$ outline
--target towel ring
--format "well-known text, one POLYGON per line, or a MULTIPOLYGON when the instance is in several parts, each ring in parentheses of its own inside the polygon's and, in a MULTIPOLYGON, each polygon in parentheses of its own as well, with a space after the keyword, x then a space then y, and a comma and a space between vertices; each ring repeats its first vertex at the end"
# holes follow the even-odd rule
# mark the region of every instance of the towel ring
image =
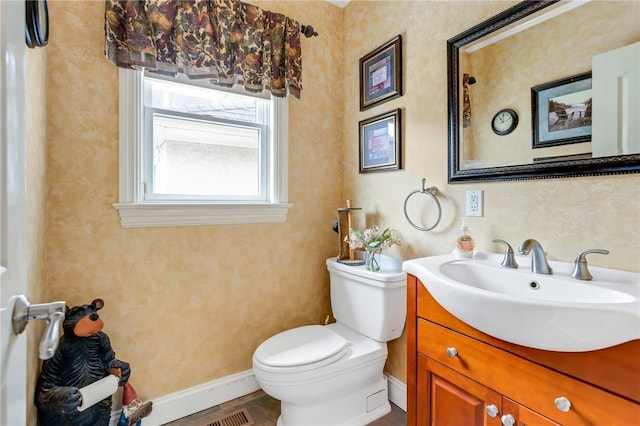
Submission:
POLYGON ((440 222, 442 213, 442 209, 439 201, 436 196, 437 192, 437 188, 434 186, 425 189, 426 178, 422 178, 422 189, 414 191, 409 194, 405 200, 404 205, 404 211, 405 217, 411 226, 418 230, 423 231, 429 231, 435 228, 440 222), (419 226, 414 223, 409 217, 407 211, 407 203, 411 196, 417 193, 429 195, 435 202, 438 208, 438 216, 436 222, 431 227, 425 228, 419 226))

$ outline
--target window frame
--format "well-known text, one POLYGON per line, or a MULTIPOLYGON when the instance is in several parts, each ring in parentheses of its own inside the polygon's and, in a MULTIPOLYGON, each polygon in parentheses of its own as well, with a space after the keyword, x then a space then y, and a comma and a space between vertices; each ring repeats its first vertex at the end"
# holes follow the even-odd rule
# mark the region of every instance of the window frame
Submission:
POLYGON ((271 97, 272 112, 270 125, 271 129, 269 188, 267 196, 268 201, 183 201, 145 200, 144 181, 144 147, 143 132, 144 124, 143 71, 119 68, 119 202, 112 205, 119 212, 122 228, 173 226, 186 226, 253 223, 271 223, 286 222, 288 211, 294 205, 288 202, 288 98, 271 97))

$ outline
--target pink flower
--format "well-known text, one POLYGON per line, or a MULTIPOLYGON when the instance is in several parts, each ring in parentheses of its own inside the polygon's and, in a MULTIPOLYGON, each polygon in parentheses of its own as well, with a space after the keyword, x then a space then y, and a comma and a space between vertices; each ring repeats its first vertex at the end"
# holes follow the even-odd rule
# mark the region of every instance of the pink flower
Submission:
POLYGON ((345 239, 351 249, 360 248, 364 248, 370 251, 382 251, 385 249, 394 245, 401 245, 401 240, 398 231, 394 229, 388 228, 381 231, 377 225, 374 225, 362 231, 350 229, 349 234, 345 239))

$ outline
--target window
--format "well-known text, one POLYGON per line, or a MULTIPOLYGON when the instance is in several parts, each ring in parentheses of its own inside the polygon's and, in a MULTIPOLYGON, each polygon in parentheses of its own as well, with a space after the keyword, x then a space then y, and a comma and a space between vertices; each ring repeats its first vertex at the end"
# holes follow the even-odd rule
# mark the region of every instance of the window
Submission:
POLYGON ((263 94, 248 94, 243 90, 215 88, 205 81, 189 80, 185 77, 159 77, 132 70, 120 70, 120 202, 113 206, 120 212, 122 227, 201 225, 207 224, 284 222, 291 204, 287 204, 287 100, 263 94))

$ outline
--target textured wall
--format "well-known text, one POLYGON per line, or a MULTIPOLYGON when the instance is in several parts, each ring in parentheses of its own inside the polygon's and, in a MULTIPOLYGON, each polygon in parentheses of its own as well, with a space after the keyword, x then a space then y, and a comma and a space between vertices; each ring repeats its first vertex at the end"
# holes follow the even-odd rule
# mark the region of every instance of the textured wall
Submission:
MULTIPOLYGON (((453 249, 455 234, 465 213, 465 190, 484 189, 485 217, 467 219, 479 250, 499 252, 501 248, 490 241, 501 237, 515 245, 527 238, 537 238, 552 259, 572 262, 581 250, 598 247, 610 249, 610 256, 592 256, 590 263, 639 272, 640 246, 640 176, 635 175, 495 183, 447 185, 447 83, 446 40, 515 3, 498 1, 353 1, 345 8, 344 86, 345 90, 343 194, 364 211, 358 218, 361 224, 396 227, 403 235, 404 247, 391 249, 390 253, 405 259, 447 253, 453 249), (359 112, 358 91, 358 59, 398 34, 403 35, 405 95, 364 112, 359 112), (358 175, 358 121, 396 108, 402 108, 404 169, 399 171, 358 175), (407 194, 420 188, 423 176, 428 184, 438 186, 443 215, 440 225, 431 232, 416 231, 405 221, 403 204, 407 194)), ((405 337, 391 343, 387 369, 394 376, 403 379, 405 375, 405 337)), ((424 196, 424 214, 432 224, 433 204, 424 196)))
POLYGON ((113 203, 118 201, 118 70, 103 57, 103 2, 50 1, 51 41, 48 50, 48 224, 46 233, 47 271, 50 298, 66 300, 70 305, 86 303, 98 297, 105 299, 105 307, 101 312, 117 356, 131 363, 133 384, 142 397, 155 398, 251 368, 251 355, 259 343, 275 333, 296 326, 323 322, 329 311, 328 278, 324 259, 337 254, 337 239, 330 227, 336 216, 336 208, 345 203, 339 199, 342 98, 341 10, 325 2, 256 2, 265 8, 286 13, 304 23, 312 23, 322 36, 303 40, 304 88, 301 100, 290 99, 289 199, 294 205, 285 224, 122 229, 113 203))
MULTIPOLYGON (((465 189, 485 190, 485 217, 468 220, 480 250, 499 251, 490 239, 503 238, 515 244, 529 237, 539 238, 551 259, 572 261, 579 250, 595 247, 610 248, 610 256, 594 256, 591 263, 639 271, 639 175, 467 185, 447 185, 446 39, 509 6, 506 2, 354 1, 344 11, 324 2, 254 2, 315 26, 321 37, 303 40, 304 78, 303 99, 290 101, 290 200, 295 204, 285 224, 141 229, 122 229, 112 203, 117 201, 118 183, 117 70, 103 58, 102 2, 50 2, 52 40, 48 50, 48 118, 46 267, 49 297, 77 304, 102 296, 107 303, 102 315, 118 356, 132 363, 132 382, 143 397, 154 398, 250 368, 253 349, 268 336, 293 326, 321 322, 328 312, 328 279, 323 260, 337 252, 337 240, 329 227, 346 197, 363 210, 355 215, 356 223, 396 227, 403 233, 404 245, 389 252, 404 259, 450 252, 463 213, 465 189), (404 37, 405 96, 363 112, 358 111, 358 59, 399 33, 404 37), (358 121, 399 107, 403 109, 404 168, 400 171, 358 175, 358 121), (416 232, 405 220, 402 208, 406 194, 419 188, 422 177, 439 188, 443 212, 442 222, 433 232, 416 232)), ((405 336, 391 343, 387 371, 403 381, 405 376, 405 336)))

